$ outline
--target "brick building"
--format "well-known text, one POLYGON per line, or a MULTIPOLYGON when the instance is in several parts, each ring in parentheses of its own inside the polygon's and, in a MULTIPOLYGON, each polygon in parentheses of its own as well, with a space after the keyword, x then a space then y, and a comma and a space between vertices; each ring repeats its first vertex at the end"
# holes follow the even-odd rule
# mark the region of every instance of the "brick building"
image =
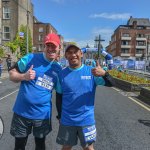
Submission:
MULTIPOLYGON (((56 29, 49 23, 44 23, 40 22, 35 18, 34 17, 33 32, 33 36, 34 34, 33 39, 33 48, 34 52, 39 52, 43 50, 44 48, 44 39, 46 35, 50 33, 54 33, 58 34, 56 29)), ((59 34, 61 41, 61 49, 63 49, 63 37, 60 35, 59 34)), ((63 56, 63 51, 61 51, 61 56, 63 56)))
POLYGON ((111 40, 109 44, 106 49, 107 49, 108 52, 112 54, 114 59, 118 59, 122 60, 126 59, 141 60, 147 59, 150 60, 150 23, 149 19, 145 18, 134 18, 130 17, 127 23, 127 25, 121 25, 115 30, 113 35, 111 36, 111 40))

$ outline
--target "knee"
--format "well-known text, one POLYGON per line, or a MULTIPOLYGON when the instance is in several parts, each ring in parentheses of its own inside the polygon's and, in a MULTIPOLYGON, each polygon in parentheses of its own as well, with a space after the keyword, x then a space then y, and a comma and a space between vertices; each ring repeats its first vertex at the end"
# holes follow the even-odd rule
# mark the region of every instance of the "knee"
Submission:
POLYGON ((70 146, 64 146, 63 145, 62 150, 71 150, 72 147, 70 146))

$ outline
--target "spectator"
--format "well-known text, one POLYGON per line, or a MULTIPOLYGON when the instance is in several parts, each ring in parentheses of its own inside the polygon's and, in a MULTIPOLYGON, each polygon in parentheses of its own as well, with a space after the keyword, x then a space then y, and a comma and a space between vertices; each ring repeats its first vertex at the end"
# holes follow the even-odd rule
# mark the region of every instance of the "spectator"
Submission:
POLYGON ((6 59, 7 66, 8 72, 11 67, 11 61, 12 59, 10 55, 8 53, 8 57, 6 59))
POLYGON ((2 74, 2 66, 3 68, 2 62, 3 62, 1 58, 0 59, 0 78, 2 74))

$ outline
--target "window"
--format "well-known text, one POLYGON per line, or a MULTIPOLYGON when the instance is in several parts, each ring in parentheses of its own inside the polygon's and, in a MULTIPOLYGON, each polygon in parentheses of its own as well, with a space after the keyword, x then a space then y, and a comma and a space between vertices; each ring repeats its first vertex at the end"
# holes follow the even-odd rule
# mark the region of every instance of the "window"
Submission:
POLYGON ((121 45, 129 45, 129 41, 121 41, 121 45))
POLYGON ((129 37, 130 36, 129 33, 124 33, 123 32, 122 37, 129 37))
POLYGON ((41 28, 40 26, 39 31, 39 32, 43 32, 44 31, 42 26, 41 28))
POLYGON ((43 34, 39 35, 39 41, 43 41, 43 35, 41 35, 43 34))
POLYGON ((3 19, 10 19, 10 9, 7 7, 3 7, 3 19))
POLYGON ((129 53, 129 49, 121 49, 121 53, 129 53))
POLYGON ((10 40, 10 27, 4 26, 3 29, 3 39, 6 40, 10 40))
POLYGON ((146 36, 143 34, 136 34, 138 35, 136 36, 141 38, 146 36))
POLYGON ((136 49, 136 54, 142 54, 143 52, 143 50, 141 49, 136 49))
POLYGON ((43 49, 43 45, 41 44, 39 44, 38 49, 38 51, 42 51, 43 49))
POLYGON ((145 46, 146 45, 145 41, 137 41, 137 46, 145 46))

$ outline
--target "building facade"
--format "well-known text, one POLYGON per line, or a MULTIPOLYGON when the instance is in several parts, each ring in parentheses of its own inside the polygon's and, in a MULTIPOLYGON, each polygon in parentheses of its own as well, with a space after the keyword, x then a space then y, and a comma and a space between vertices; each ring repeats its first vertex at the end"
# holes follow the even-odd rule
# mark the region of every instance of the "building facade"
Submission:
MULTIPOLYGON (((46 35, 50 33, 54 33, 58 34, 56 29, 49 23, 44 23, 40 22, 35 18, 34 18, 33 33, 34 37, 33 35, 33 51, 35 52, 39 52, 43 51, 44 47, 44 39, 46 35)), ((63 49, 63 44, 64 40, 62 36, 60 34, 59 37, 60 35, 61 45, 61 49, 63 49)), ((63 55, 63 51, 60 51, 60 57, 64 56, 63 55)))
POLYGON ((112 54, 114 59, 125 60, 125 59, 142 60, 146 60, 144 59, 150 60, 150 23, 149 19, 145 18, 133 18, 131 16, 127 23, 127 25, 121 25, 115 30, 113 35, 111 36, 111 40, 109 44, 106 49, 108 52, 112 54))
POLYGON ((33 6, 30 0, 1 0, 0 5, 1 6, 0 13, 0 31, 1 35, 0 37, 1 45, 4 46, 6 42, 13 41, 16 35, 19 30, 21 25, 25 25, 24 26, 28 25, 29 29, 30 29, 32 38, 33 38, 33 6), (27 18, 28 16, 28 20, 27 18))

